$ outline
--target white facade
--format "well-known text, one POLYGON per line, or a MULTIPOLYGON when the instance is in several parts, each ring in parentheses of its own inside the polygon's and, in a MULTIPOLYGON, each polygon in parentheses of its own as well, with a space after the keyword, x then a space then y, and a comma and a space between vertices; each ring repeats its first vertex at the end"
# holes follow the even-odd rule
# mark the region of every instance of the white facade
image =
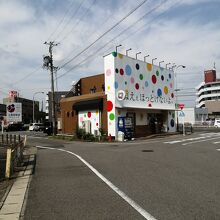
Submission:
POLYGON ((101 117, 99 110, 90 110, 88 111, 80 111, 78 114, 78 126, 86 131, 86 133, 90 133, 94 135, 98 135, 99 134, 99 130, 101 122, 100 115, 101 117))
POLYGON ((117 136, 117 120, 119 116, 123 116, 132 111, 134 111, 136 116, 136 125, 147 125, 148 121, 148 115, 152 113, 163 113, 165 115, 165 122, 169 132, 173 132, 176 131, 175 122, 175 117, 174 76, 173 71, 148 63, 114 52, 113 53, 105 57, 104 61, 105 75, 105 91, 107 95, 108 127, 108 135, 117 136))
POLYGON ((184 120, 184 123, 189 123, 193 125, 202 125, 208 118, 208 109, 204 108, 184 108, 180 111, 178 111, 178 121, 181 125, 182 124, 184 120), (183 115, 181 112, 183 112, 184 113, 184 118, 180 115, 183 115))
POLYGON ((204 82, 200 84, 200 85, 196 87, 197 92, 196 94, 197 96, 196 101, 196 106, 197 108, 201 108, 205 107, 205 103, 206 101, 219 100, 220 98, 220 82, 216 81, 218 82, 214 82, 206 83, 204 82))

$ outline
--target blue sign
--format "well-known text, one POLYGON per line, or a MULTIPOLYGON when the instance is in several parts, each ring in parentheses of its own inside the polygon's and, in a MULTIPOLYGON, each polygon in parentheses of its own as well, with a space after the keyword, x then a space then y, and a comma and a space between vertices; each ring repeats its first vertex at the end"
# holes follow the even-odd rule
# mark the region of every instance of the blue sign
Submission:
POLYGON ((182 111, 180 111, 179 116, 180 117, 185 117, 185 113, 182 111))

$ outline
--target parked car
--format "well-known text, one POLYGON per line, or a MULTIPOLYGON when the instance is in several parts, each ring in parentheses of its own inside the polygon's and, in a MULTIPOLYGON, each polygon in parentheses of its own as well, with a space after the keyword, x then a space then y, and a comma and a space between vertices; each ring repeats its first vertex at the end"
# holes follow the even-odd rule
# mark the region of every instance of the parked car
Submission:
POLYGON ((214 123, 214 127, 219 128, 220 128, 220 118, 216 118, 214 123))
POLYGON ((24 130, 24 124, 22 123, 13 123, 6 125, 4 128, 5 131, 20 131, 24 130))
POLYGON ((29 131, 43 131, 44 129, 44 125, 41 123, 31 123, 29 127, 29 131))

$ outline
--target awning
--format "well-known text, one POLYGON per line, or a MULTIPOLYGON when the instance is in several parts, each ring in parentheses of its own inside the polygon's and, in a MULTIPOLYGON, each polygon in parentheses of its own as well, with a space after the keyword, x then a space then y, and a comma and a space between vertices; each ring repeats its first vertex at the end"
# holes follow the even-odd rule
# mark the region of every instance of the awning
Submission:
POLYGON ((102 98, 100 99, 96 99, 84 101, 81 101, 74 103, 72 109, 73 107, 73 110, 79 111, 88 110, 92 110, 96 109, 103 110, 103 100, 102 98))

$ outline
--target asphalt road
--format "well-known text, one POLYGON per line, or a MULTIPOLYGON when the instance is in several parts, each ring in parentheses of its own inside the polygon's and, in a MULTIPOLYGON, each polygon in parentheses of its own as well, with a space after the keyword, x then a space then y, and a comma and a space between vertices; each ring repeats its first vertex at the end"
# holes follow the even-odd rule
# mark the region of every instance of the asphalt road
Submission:
POLYGON ((148 213, 158 220, 220 220, 220 150, 220 133, 207 133, 203 132, 183 137, 179 135, 151 140, 136 140, 132 142, 109 144, 53 141, 42 137, 29 137, 29 143, 40 146, 48 147, 54 149, 38 149, 36 169, 29 190, 25 215, 25 219, 80 219, 84 220, 137 219, 151 219, 143 216, 148 213), (79 155, 115 186, 124 193, 121 197, 105 183, 84 163, 75 156, 79 155), (131 200, 135 203, 134 207, 141 206, 138 211, 130 205, 131 200), (125 202, 122 196, 132 199, 125 202))

